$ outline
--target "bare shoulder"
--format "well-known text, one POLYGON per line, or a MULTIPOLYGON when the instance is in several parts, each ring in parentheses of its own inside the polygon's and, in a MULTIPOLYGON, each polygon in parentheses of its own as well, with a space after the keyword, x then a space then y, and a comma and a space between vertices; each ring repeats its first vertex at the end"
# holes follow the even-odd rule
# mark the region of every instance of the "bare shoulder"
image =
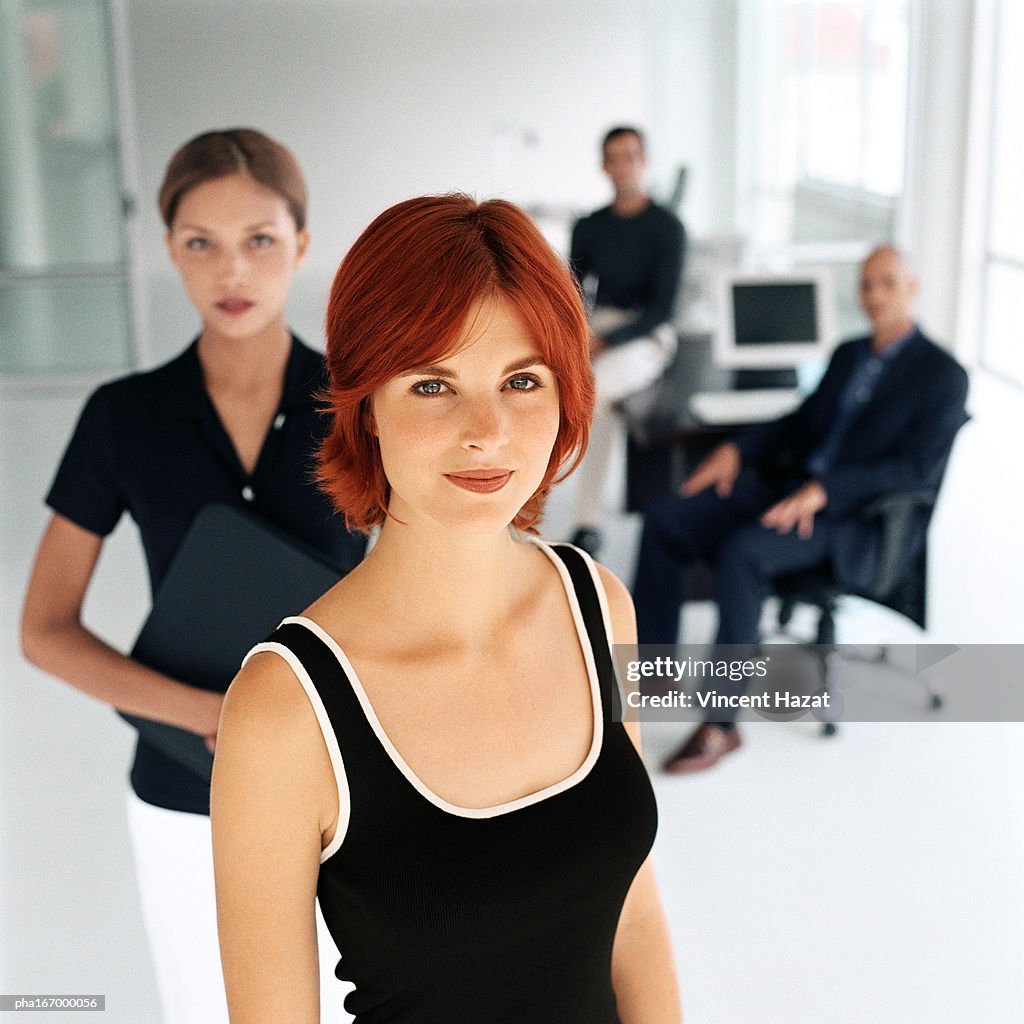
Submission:
POLYGON ((316 624, 339 643, 351 658, 354 649, 383 636, 390 635, 380 616, 382 596, 378 575, 363 561, 326 591, 302 612, 302 616, 316 624))
POLYGON ((613 634, 612 643, 636 643, 636 624, 634 608, 629 590, 617 576, 604 566, 595 562, 596 569, 607 599, 613 634))
POLYGON ((271 733, 285 740, 294 732, 301 732, 311 725, 316 726, 314 713, 307 697, 292 668, 285 659, 271 651, 261 651, 251 657, 233 680, 226 694, 222 714, 221 728, 228 724, 253 732, 256 738, 264 738, 261 733, 271 733))
POLYGON ((274 652, 259 652, 249 659, 230 685, 223 705, 218 733, 214 773, 214 791, 244 788, 264 799, 294 801, 304 805, 322 820, 336 813, 336 795, 333 800, 332 769, 316 715, 308 697, 290 665, 274 652))

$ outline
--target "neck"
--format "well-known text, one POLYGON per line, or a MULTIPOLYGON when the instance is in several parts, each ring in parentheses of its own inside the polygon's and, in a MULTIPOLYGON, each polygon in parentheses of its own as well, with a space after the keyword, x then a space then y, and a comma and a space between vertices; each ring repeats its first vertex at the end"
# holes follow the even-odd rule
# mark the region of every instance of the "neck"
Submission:
POLYGON ((872 344, 872 350, 876 353, 880 353, 894 343, 906 336, 914 328, 914 322, 911 318, 897 323, 876 329, 873 335, 872 344))
POLYGON ((642 188, 621 190, 616 193, 612 205, 615 212, 620 215, 629 216, 639 213, 647 206, 649 199, 647 192, 642 188))
POLYGON ((377 589, 389 607, 401 609, 402 629, 408 635, 442 636, 455 647, 474 648, 484 644, 508 622, 510 608, 522 592, 531 548, 515 538, 509 530, 477 535, 462 529, 427 529, 388 518, 382 526, 380 536, 359 570, 372 575, 377 589))
POLYGON ((269 380, 280 381, 291 350, 291 336, 283 319, 254 335, 241 338, 226 337, 205 325, 198 344, 198 354, 207 385, 213 387, 228 387, 245 390, 265 383, 269 380))

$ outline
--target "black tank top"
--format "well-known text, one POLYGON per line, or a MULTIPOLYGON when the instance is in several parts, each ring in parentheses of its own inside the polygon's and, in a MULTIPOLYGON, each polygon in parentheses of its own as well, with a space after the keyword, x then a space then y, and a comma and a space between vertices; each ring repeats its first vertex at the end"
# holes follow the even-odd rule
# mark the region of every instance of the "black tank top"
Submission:
POLYGON ((487 809, 454 807, 430 791, 411 771, 385 735, 345 655, 327 634, 307 618, 288 618, 258 650, 274 650, 288 661, 305 688, 319 719, 338 782, 340 815, 336 837, 322 852, 317 892, 324 917, 342 955, 335 974, 356 984, 344 1004, 360 1024, 618 1024, 611 978, 612 944, 626 892, 653 844, 657 818, 653 792, 643 764, 616 714, 619 700, 610 649, 606 599, 592 562, 573 547, 540 545, 562 575, 588 669, 594 708, 593 744, 583 764, 567 779, 519 799, 487 809))

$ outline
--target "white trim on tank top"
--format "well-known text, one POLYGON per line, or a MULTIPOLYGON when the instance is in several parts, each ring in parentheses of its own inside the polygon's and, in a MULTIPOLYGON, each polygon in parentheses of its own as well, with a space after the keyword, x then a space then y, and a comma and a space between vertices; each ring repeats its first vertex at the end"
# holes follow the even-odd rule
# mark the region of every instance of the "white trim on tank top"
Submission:
MULTIPOLYGON (((527 539, 542 550, 559 573, 569 604, 590 683, 592 718, 592 740, 587 756, 579 767, 567 777, 541 789, 512 800, 488 807, 472 808, 453 804, 432 791, 415 773, 394 745, 381 724, 355 670, 339 645, 320 625, 305 616, 292 616, 283 620, 281 624, 294 623, 306 627, 323 641, 333 653, 349 679, 369 725, 394 765, 420 795, 446 813, 465 818, 485 819, 513 812, 557 795, 573 787, 587 777, 599 757, 603 740, 604 722, 599 679, 590 641, 568 569, 558 556, 543 542, 531 535, 527 539)), ((602 586, 592 567, 591 572, 596 584, 607 629, 607 607, 602 586)), ((331 846, 337 848, 333 840, 331 846)))

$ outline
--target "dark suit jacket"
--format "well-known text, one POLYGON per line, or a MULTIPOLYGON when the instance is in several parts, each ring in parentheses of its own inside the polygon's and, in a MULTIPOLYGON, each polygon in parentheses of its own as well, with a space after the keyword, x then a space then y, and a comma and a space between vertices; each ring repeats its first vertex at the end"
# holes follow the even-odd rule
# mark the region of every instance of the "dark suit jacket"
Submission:
MULTIPOLYGON (((956 360, 917 329, 886 369, 870 401, 854 416, 836 452, 829 470, 819 479, 829 498, 822 515, 838 523, 831 557, 838 581, 854 590, 869 590, 877 567, 881 525, 858 518, 858 514, 877 497, 897 491, 924 490, 936 496, 953 440, 966 419, 967 374, 956 360)), ((838 346, 818 387, 794 412, 736 439, 744 461, 770 478, 806 478, 805 461, 825 437, 835 417, 842 392, 855 366, 865 339, 857 339, 838 346)), ((922 547, 931 509, 922 507, 915 515, 905 556, 907 564, 922 547)))

